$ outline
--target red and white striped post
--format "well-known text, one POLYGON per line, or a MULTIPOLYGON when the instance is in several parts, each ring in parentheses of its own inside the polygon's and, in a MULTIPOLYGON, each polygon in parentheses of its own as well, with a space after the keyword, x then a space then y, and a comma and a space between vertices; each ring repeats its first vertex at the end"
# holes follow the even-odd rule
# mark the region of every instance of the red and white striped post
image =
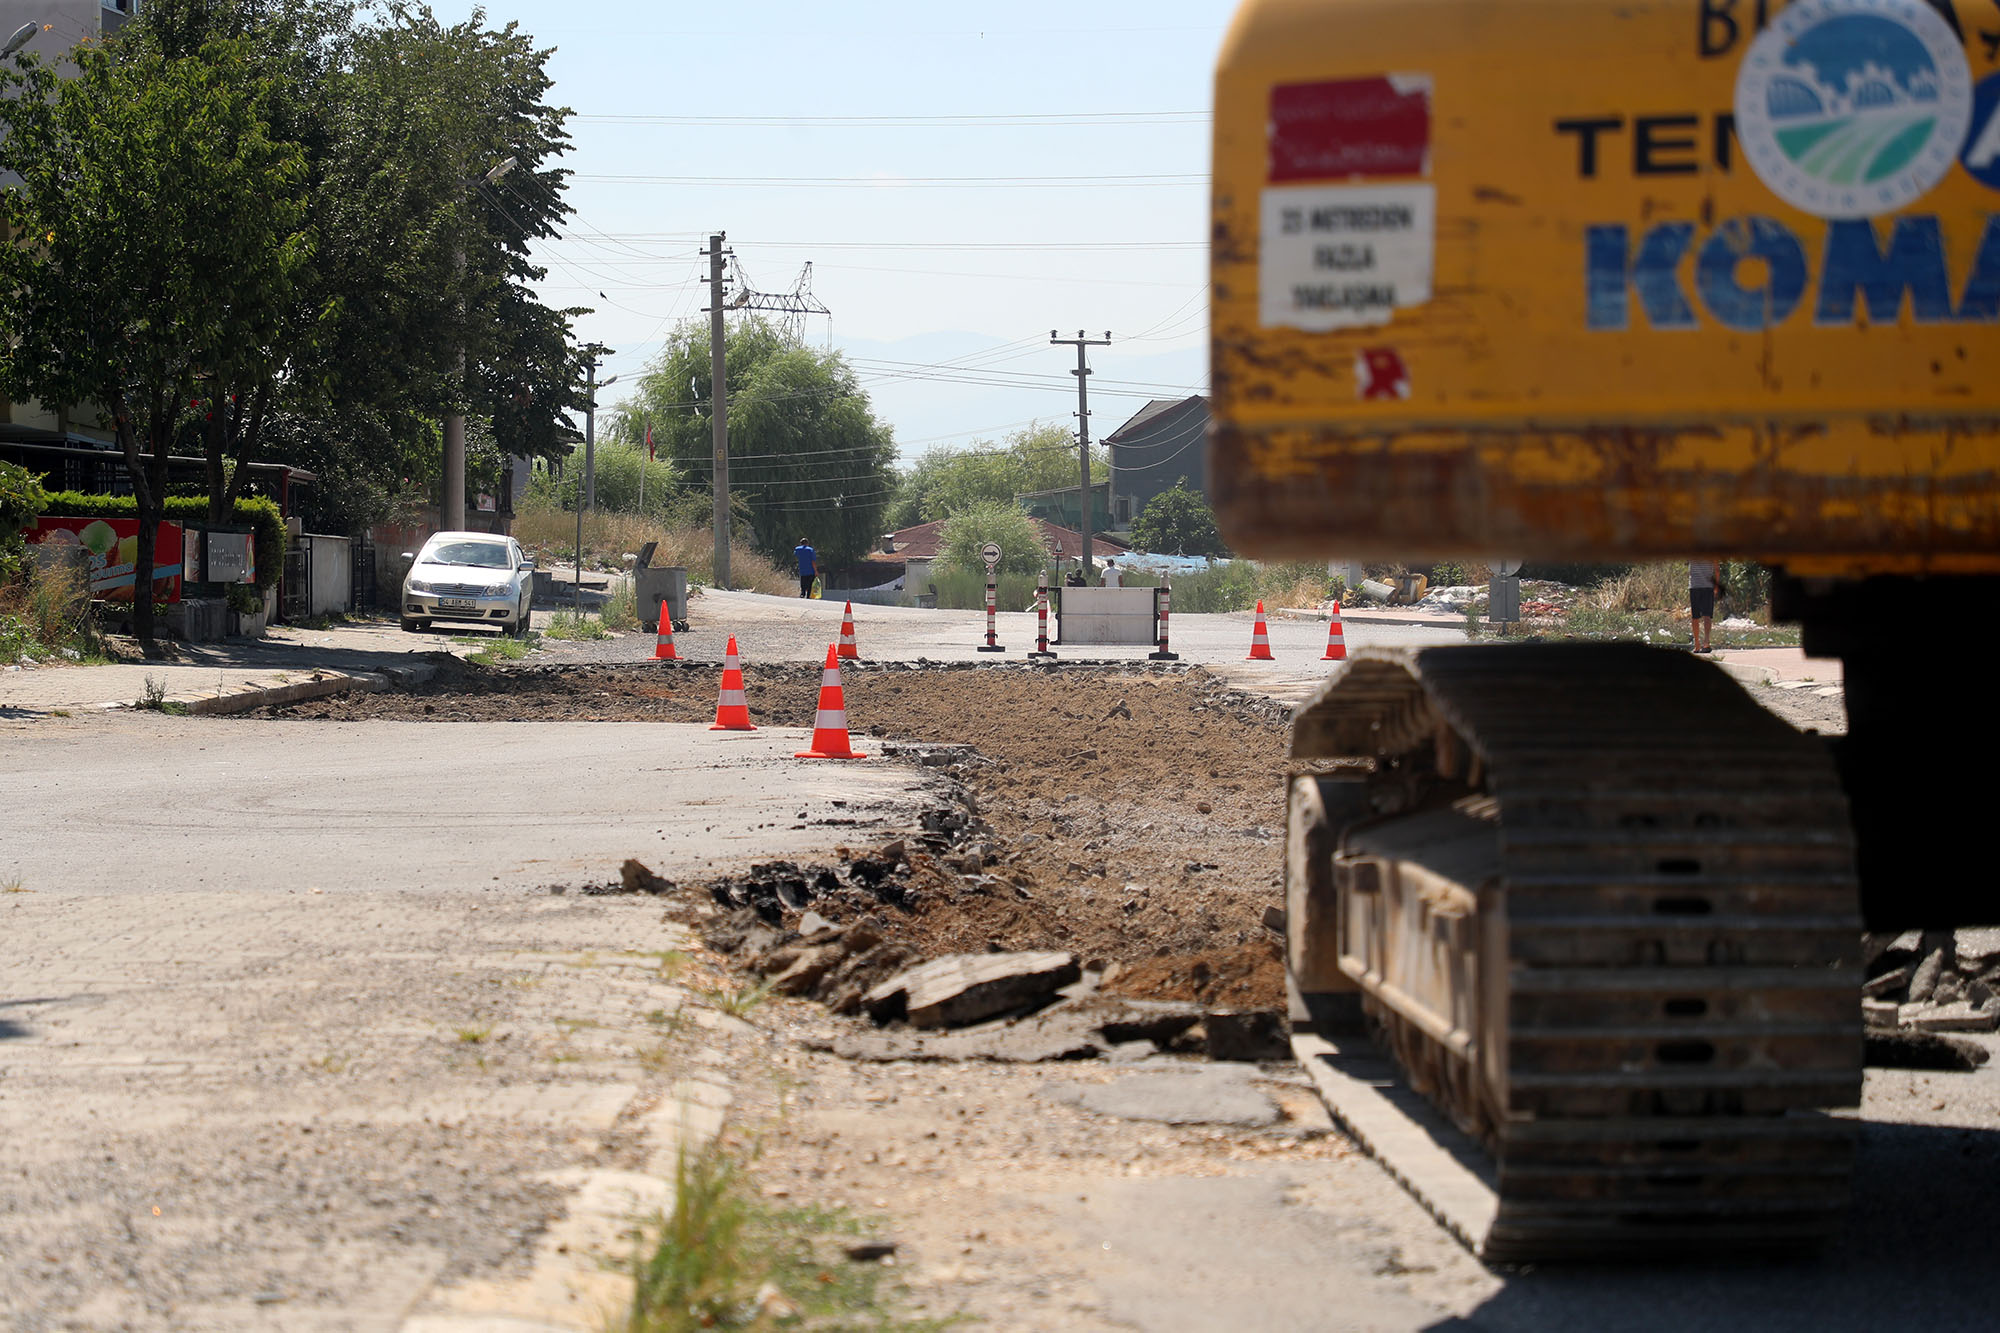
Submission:
POLYGON ((995 544, 989 543, 981 550, 988 574, 985 593, 986 625, 985 643, 979 646, 977 651, 985 653, 1004 652, 1004 647, 998 642, 996 633, 997 593, 996 570, 1001 554, 1000 548, 995 544))
POLYGON ((1046 570, 1038 578, 1036 609, 1038 618, 1036 649, 1028 655, 1031 659, 1036 658, 1054 660, 1057 656, 1049 649, 1048 630, 1049 601, 1046 570))
POLYGON ((1159 634, 1157 651, 1149 654, 1149 660, 1162 661, 1180 661, 1179 654, 1169 651, 1169 626, 1171 591, 1168 575, 1163 574, 1161 583, 1156 591, 1157 617, 1159 634))

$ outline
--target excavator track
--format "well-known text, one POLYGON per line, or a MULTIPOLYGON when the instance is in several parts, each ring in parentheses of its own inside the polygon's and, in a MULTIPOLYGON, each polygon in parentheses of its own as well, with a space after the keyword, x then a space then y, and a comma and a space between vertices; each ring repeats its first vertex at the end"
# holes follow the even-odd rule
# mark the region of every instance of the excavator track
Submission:
MULTIPOLYGON (((1474 1172, 1490 1200, 1453 1227, 1483 1257, 1499 1261, 1811 1247, 1837 1231, 1845 1212, 1854 1126, 1826 1110, 1858 1103, 1861 1083, 1859 901, 1846 803, 1827 748, 1759 708, 1724 671, 1684 653, 1619 645, 1500 646, 1357 654, 1295 717, 1294 777, 1288 942, 1293 986, 1313 1024, 1301 1030, 1300 1055, 1322 1060, 1343 1019, 1362 1018, 1410 1083, 1486 1154, 1474 1172)), ((1424 1190, 1392 1160, 1390 1167, 1437 1210, 1445 1191, 1424 1190)), ((1362 1135, 1384 1157, 1408 1134, 1362 1135)))

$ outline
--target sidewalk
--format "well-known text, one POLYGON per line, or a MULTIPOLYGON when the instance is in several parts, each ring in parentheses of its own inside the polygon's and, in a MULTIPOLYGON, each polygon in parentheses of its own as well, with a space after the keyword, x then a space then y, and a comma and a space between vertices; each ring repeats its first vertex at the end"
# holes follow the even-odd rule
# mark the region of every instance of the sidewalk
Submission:
POLYGON ((436 668, 423 658, 435 653, 463 654, 477 649, 453 642, 450 632, 405 634, 391 621, 365 621, 318 631, 275 627, 265 639, 172 645, 173 659, 80 666, 55 665, 0 669, 0 719, 23 719, 131 705, 146 695, 148 678, 164 688, 164 699, 183 704, 194 712, 224 712, 335 693, 358 687, 376 689, 429 676, 436 668))

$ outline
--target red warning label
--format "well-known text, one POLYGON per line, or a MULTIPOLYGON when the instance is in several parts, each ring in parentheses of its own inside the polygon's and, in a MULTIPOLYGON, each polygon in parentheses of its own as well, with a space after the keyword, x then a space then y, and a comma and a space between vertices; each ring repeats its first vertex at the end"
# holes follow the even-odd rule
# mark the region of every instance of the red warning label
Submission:
POLYGON ((1322 181, 1428 175, 1431 119, 1429 75, 1383 75, 1369 78, 1280 85, 1271 90, 1269 125, 1269 180, 1273 182, 1322 181))

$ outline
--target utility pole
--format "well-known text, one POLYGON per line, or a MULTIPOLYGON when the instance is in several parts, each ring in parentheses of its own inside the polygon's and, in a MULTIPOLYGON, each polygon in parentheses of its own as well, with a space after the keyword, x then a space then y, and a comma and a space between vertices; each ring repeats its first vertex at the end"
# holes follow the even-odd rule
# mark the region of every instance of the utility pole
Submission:
POLYGON ((584 349, 590 359, 586 362, 587 384, 585 455, 582 488, 581 509, 594 512, 596 508, 594 467, 594 413, 596 405, 595 394, 598 389, 608 387, 618 379, 617 375, 599 385, 595 378, 596 368, 601 358, 612 353, 610 349, 600 344, 592 344, 584 349))
POLYGON ((725 232, 712 233, 707 254, 710 260, 711 374, 712 404, 711 409, 713 469, 714 586, 719 589, 730 588, 730 522, 727 426, 726 341, 724 310, 724 261, 729 252, 724 250, 725 232))
POLYGON ((1112 338, 1108 330, 1102 339, 1088 339, 1081 329, 1075 339, 1062 339, 1052 329, 1051 344, 1075 345, 1077 353, 1077 368, 1072 372, 1078 379, 1079 407, 1077 414, 1080 461, 1080 529, 1082 545, 1082 572, 1087 584, 1093 572, 1092 549, 1093 543, 1091 501, 1089 418, 1087 391, 1087 377, 1092 373, 1087 362, 1087 348, 1091 346, 1109 346, 1112 338))

